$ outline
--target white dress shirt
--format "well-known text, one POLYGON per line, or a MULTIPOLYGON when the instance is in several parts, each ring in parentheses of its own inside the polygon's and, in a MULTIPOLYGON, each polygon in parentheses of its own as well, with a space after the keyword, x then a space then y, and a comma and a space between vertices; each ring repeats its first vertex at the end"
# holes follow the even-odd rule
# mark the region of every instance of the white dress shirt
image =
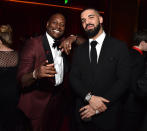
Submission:
MULTIPOLYGON (((100 53, 104 39, 105 39, 106 33, 103 31, 101 35, 95 39, 96 42, 97 41, 98 42, 96 46, 97 56, 97 64, 98 62, 100 53)), ((91 44, 90 44, 93 40, 94 41, 93 39, 89 39, 89 57, 89 58, 91 62, 90 54, 91 48, 91 44)))
POLYGON ((62 56, 61 57, 62 53, 59 49, 58 51, 56 46, 55 48, 52 47, 54 42, 54 40, 46 31, 46 34, 49 44, 52 54, 54 62, 54 66, 57 73, 56 75, 55 73, 55 86, 56 86, 60 85, 63 81, 64 69, 63 61, 63 57, 62 56))

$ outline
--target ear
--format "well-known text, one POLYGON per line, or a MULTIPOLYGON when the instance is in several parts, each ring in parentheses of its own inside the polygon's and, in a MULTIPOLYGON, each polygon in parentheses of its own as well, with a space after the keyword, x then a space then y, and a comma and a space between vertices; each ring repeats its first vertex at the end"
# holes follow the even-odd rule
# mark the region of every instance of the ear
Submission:
POLYGON ((100 16, 99 17, 100 24, 104 23, 103 22, 103 18, 104 17, 100 16))
POLYGON ((47 28, 49 24, 49 22, 47 22, 46 27, 47 28))

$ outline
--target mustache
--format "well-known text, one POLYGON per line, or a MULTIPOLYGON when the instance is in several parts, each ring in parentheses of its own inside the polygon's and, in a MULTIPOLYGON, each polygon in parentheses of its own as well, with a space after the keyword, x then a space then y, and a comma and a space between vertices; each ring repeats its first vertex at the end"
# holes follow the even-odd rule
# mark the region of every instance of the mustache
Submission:
POLYGON ((86 27, 87 30, 87 27, 91 25, 94 26, 94 24, 87 24, 86 27))

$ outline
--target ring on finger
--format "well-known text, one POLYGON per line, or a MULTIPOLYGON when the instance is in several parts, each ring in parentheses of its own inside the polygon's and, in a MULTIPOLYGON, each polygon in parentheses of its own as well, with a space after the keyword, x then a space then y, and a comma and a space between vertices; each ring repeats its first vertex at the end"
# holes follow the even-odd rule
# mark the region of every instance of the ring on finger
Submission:
POLYGON ((99 111, 97 110, 96 109, 95 114, 99 114, 99 111))

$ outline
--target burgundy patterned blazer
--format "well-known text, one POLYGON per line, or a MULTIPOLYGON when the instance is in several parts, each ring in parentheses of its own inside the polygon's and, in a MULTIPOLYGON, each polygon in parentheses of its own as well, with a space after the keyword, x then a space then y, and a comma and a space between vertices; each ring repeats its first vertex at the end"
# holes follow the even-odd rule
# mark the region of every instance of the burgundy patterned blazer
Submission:
MULTIPOLYGON (((37 80, 32 86, 28 87, 25 87, 22 83, 21 86, 23 90, 23 93, 21 93, 20 100, 18 106, 27 116, 28 118, 32 119, 36 119, 42 115, 45 109, 45 108, 49 101, 52 93, 52 91, 51 91, 47 80, 37 80)), ((27 41, 25 46, 21 54, 19 67, 18 72, 18 79, 21 84, 21 79, 24 74, 31 72, 46 60, 46 57, 45 52, 43 46, 43 42, 48 42, 46 38, 46 35, 42 36, 41 36, 34 38, 33 38, 27 41), (45 38, 45 40, 42 39, 45 38)), ((51 53, 50 51, 49 53, 51 53)))

